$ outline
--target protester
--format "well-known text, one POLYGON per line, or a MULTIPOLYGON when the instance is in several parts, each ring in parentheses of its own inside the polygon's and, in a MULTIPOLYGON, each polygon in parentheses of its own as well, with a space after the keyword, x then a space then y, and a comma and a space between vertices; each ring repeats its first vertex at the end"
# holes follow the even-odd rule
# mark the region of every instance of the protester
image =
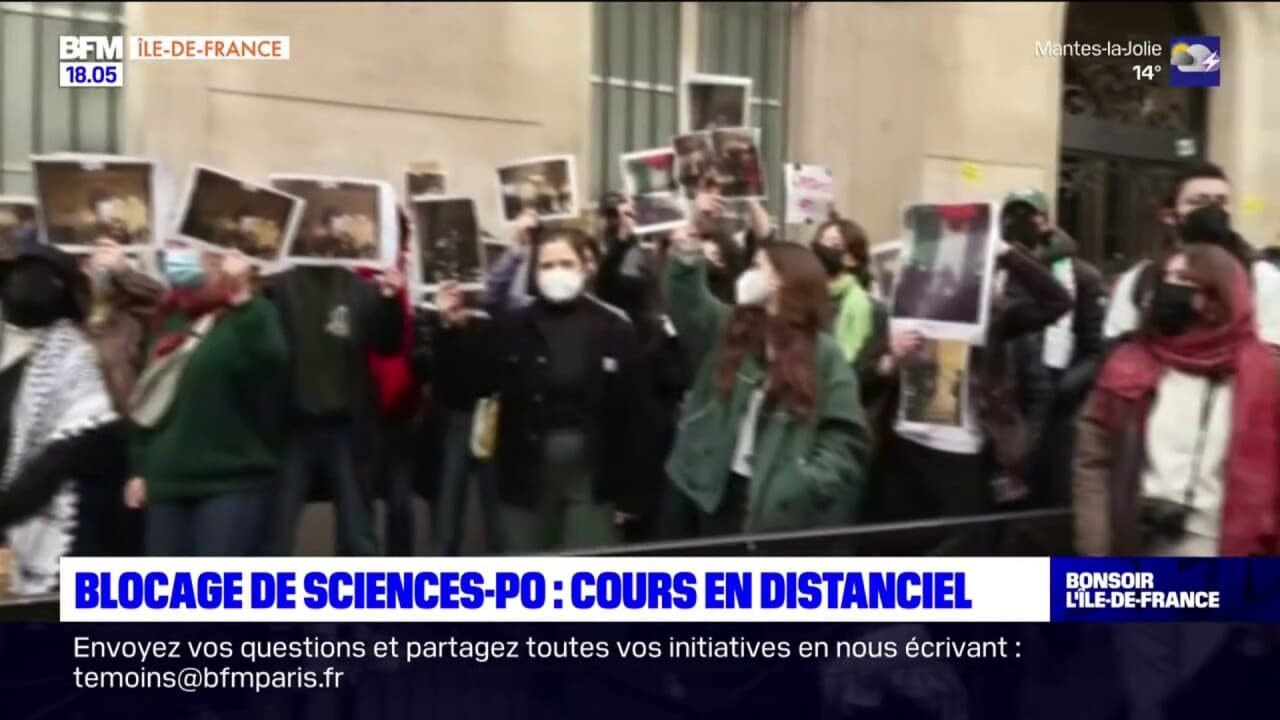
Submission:
POLYGON ((5 322, 0 333, 0 456, 4 460, 0 482, 0 523, 13 557, 11 591, 17 594, 37 594, 58 589, 60 558, 65 555, 98 555, 108 546, 127 456, 122 424, 113 406, 92 345, 78 325, 86 319, 89 287, 74 258, 52 246, 40 244, 30 232, 18 241, 16 256, 0 265, 0 304, 5 322))
MULTIPOLYGON (((415 326, 407 287, 401 287, 396 298, 402 303, 404 317, 403 340, 401 348, 396 354, 384 354, 374 351, 369 354, 369 367, 377 394, 377 431, 375 435, 376 452, 372 463, 373 483, 385 501, 384 534, 387 554, 393 556, 409 556, 414 554, 414 444, 419 416, 422 384, 412 371, 410 357, 414 347, 415 326)), ((402 274, 407 270, 411 231, 408 217, 401 209, 398 213, 399 237, 396 270, 402 274)), ((379 272, 372 269, 363 269, 357 273, 367 279, 375 279, 379 272)))
POLYGON ((817 528, 849 524, 854 519, 867 467, 868 436, 852 369, 826 328, 830 318, 826 274, 812 251, 800 245, 776 242, 765 243, 756 254, 753 267, 738 278, 735 307, 718 302, 707 287, 708 262, 701 251, 703 237, 677 231, 667 263, 667 309, 698 373, 686 401, 667 471, 677 492, 671 495, 665 531, 669 534, 706 536, 817 528))
MULTIPOLYGON (((506 549, 505 523, 496 470, 490 458, 477 458, 471 445, 478 409, 485 392, 470 383, 479 376, 469 373, 460 373, 446 381, 441 381, 444 376, 434 365, 440 360, 437 345, 442 334, 444 318, 440 312, 429 312, 423 309, 418 318, 418 345, 422 359, 417 365, 420 378, 431 383, 434 403, 433 427, 434 435, 429 441, 439 449, 433 463, 439 466, 433 504, 433 535, 437 555, 455 556, 461 553, 472 483, 475 488, 483 527, 485 551, 490 554, 502 553, 506 549)), ((488 318, 472 312, 473 332, 489 332, 479 327, 527 306, 534 301, 527 291, 529 249, 540 225, 536 212, 526 211, 517 218, 511 244, 489 271, 484 296, 484 305, 488 318)))
POLYGON ((830 220, 819 226, 811 241, 811 245, 828 274, 828 286, 834 314, 832 331, 843 354, 853 364, 859 383, 859 394, 867 417, 872 440, 871 458, 877 457, 892 427, 884 421, 897 384, 880 375, 877 366, 879 360, 889 349, 888 308, 871 294, 872 280, 868 240, 862 228, 852 220, 842 218, 833 212, 830 220))
POLYGON ((288 440, 281 480, 272 511, 270 553, 278 556, 292 553, 298 519, 318 476, 324 478, 336 506, 336 543, 339 554, 361 556, 379 554, 368 487, 363 486, 359 469, 366 466, 373 451, 372 435, 376 429, 376 386, 368 361, 369 354, 396 355, 404 342, 403 274, 389 268, 373 283, 342 267, 295 267, 275 277, 267 293, 278 309, 289 349, 288 440))
POLYGON ((1089 555, 1249 556, 1275 554, 1277 547, 1276 513, 1280 490, 1280 374, 1276 359, 1257 336, 1254 306, 1246 274, 1227 251, 1200 243, 1175 252, 1158 265, 1164 269, 1137 335, 1110 354, 1080 421, 1074 483, 1078 549, 1089 555))
POLYGON ((600 266, 597 288, 600 300, 623 310, 635 328, 641 345, 643 360, 652 385, 650 390, 654 415, 649 421, 649 430, 636 440, 647 444, 645 474, 654 479, 645 486, 653 488, 653 495, 643 499, 639 521, 626 525, 627 540, 648 540, 656 531, 657 511, 667 485, 663 465, 673 446, 679 404, 692 380, 692 371, 673 324, 666 315, 662 300, 661 277, 665 237, 651 244, 634 234, 634 209, 629 197, 611 192, 602 198, 600 206, 601 231, 605 244, 605 254, 600 266))
MULTIPOLYGON (((919 430, 897 421, 877 465, 873 486, 875 501, 870 516, 878 520, 901 520, 982 514, 997 501, 1025 498, 1026 463, 1037 431, 1031 425, 1036 413, 1025 401, 1044 394, 1045 370, 1023 339, 1043 330, 1071 309, 1071 296, 1038 261, 1023 251, 1000 240, 997 263, 1004 281, 995 282, 984 345, 971 347, 966 378, 970 402, 962 404, 964 415, 961 426, 919 430)), ((882 378, 896 377, 904 360, 921 346, 925 338, 916 331, 894 333, 889 351, 876 362, 882 378)), ((896 407, 886 411, 895 417, 896 407)))
POLYGON ((1051 223, 1047 196, 1037 189, 1009 193, 1004 202, 1001 213, 1003 238, 1036 257, 1047 267, 1073 298, 1073 307, 1040 334, 1039 356, 1047 372, 1046 396, 1036 400, 1038 418, 1032 418, 1032 425, 1040 427, 1039 440, 1033 449, 1028 476, 1033 478, 1032 499, 1038 506, 1069 506, 1075 423, 1079 408, 1091 388, 1103 355, 1101 332, 1107 292, 1101 273, 1092 265, 1076 257, 1076 243, 1069 235, 1051 223))
MULTIPOLYGON (((1192 243, 1154 263, 1161 271, 1136 335, 1111 352, 1080 420, 1074 483, 1075 526, 1078 551, 1090 556, 1268 556, 1277 553, 1277 503, 1280 493, 1280 369, 1270 347, 1258 338, 1254 293, 1243 265, 1226 250, 1210 244, 1192 243)), ((1156 717, 1185 677, 1191 677, 1217 652, 1229 635, 1224 624, 1154 624, 1117 628, 1114 639, 1133 717, 1156 717)))
POLYGON ((848 362, 854 362, 871 336, 874 325, 875 304, 869 292, 871 278, 867 237, 863 229, 851 220, 833 214, 832 218, 817 228, 810 245, 827 272, 829 293, 834 312, 833 333, 842 353, 848 362))
POLYGON ((618 526, 627 520, 643 479, 635 440, 643 426, 636 421, 647 416, 644 378, 638 342, 629 321, 585 294, 588 237, 579 231, 563 228, 544 231, 530 253, 535 272, 533 303, 496 318, 492 324, 473 323, 457 283, 443 283, 437 299, 443 326, 437 342, 433 379, 440 386, 456 384, 472 388, 477 398, 495 396, 499 406, 496 457, 500 493, 507 510, 507 533, 511 550, 519 552, 607 545, 618 540, 618 526))
POLYGON ((131 407, 134 478, 125 486, 125 504, 133 509, 146 507, 146 553, 153 556, 239 556, 260 553, 267 494, 280 470, 281 418, 274 405, 286 359, 286 348, 278 314, 270 303, 254 294, 251 264, 238 251, 220 255, 187 248, 165 250, 162 267, 171 290, 159 312, 146 366, 136 385, 131 407))
MULTIPOLYGON (((1230 208, 1232 187, 1226 175, 1217 165, 1198 163, 1184 169, 1175 182, 1162 216, 1174 244, 1206 243, 1220 246, 1250 270, 1260 340, 1270 345, 1280 347, 1280 269, 1261 259, 1253 247, 1231 228, 1230 208)), ((1113 289, 1104 326, 1104 336, 1110 340, 1118 339, 1137 328, 1142 310, 1141 305, 1150 295, 1159 277, 1144 260, 1123 274, 1113 289)))
POLYGON ((597 274, 596 291, 601 300, 622 310, 641 333, 643 326, 660 320, 662 314, 658 271, 653 250, 646 246, 634 232, 634 211, 627 197, 619 193, 605 193, 599 204, 600 230, 604 251, 597 274))
MULTIPOLYGON (((129 258, 121 246, 104 236, 98 240, 83 266, 90 280, 92 304, 84 329, 96 348, 101 368, 116 412, 126 417, 134 384, 145 360, 143 350, 148 340, 147 332, 166 292, 164 284, 133 265, 139 260, 129 258)), ((100 549, 103 553, 123 556, 138 555, 143 552, 144 520, 142 512, 128 509, 118 502, 118 490, 131 475, 127 467, 122 467, 117 481, 103 485, 101 490, 110 496, 104 500, 120 510, 113 518, 109 545, 100 549)))

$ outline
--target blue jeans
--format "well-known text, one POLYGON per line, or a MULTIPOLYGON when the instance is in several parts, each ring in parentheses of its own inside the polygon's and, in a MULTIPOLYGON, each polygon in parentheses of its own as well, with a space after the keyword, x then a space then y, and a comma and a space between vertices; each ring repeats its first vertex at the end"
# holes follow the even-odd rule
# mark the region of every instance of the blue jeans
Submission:
POLYGON ((145 551, 148 556, 170 556, 177 557, 196 556, 207 557, 256 555, 261 547, 263 504, 261 492, 256 489, 199 498, 150 502, 145 511, 145 551))
POLYGON ((371 556, 379 554, 370 502, 360 485, 355 462, 355 432, 350 422, 295 426, 286 450, 280 486, 276 494, 272 520, 273 537, 268 552, 276 556, 287 556, 292 554, 295 541, 297 522, 310 496, 311 481, 322 474, 331 488, 336 518, 336 545, 338 554, 348 556, 371 556))
POLYGON ((465 527, 468 495, 468 478, 475 476, 486 539, 486 552, 490 554, 502 553, 505 544, 502 529, 503 521, 497 487, 496 473, 492 463, 475 459, 471 452, 471 436, 473 413, 464 411, 450 411, 445 422, 439 492, 434 510, 434 529, 439 555, 452 556, 460 555, 463 531, 465 527))

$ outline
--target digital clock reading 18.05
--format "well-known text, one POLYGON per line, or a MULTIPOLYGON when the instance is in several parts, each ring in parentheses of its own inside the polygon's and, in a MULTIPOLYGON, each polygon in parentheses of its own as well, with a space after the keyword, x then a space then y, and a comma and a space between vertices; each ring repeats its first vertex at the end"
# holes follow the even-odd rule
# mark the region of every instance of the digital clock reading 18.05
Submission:
POLYGON ((69 88, 86 87, 123 87, 123 63, 97 62, 61 62, 60 67, 60 87, 69 88))

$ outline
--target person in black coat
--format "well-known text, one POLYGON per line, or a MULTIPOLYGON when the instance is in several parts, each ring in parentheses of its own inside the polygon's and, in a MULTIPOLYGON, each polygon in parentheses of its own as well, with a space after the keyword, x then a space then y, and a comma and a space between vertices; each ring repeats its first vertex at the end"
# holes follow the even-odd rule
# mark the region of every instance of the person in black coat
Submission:
POLYGON ((499 490, 507 523, 505 536, 514 553, 603 546, 618 542, 620 526, 634 515, 645 493, 642 434, 648 430, 645 419, 651 416, 649 386, 636 333, 627 319, 585 293, 588 236, 574 229, 544 230, 532 252, 534 302, 481 326, 466 312, 460 287, 453 283, 442 284, 437 300, 443 326, 435 342, 433 378, 438 386, 453 385, 469 388, 476 398, 497 395, 499 408, 495 456, 499 490))
POLYGON ((1037 442, 1031 456, 1028 477, 1032 478, 1031 501, 1034 505, 1059 507, 1069 505, 1076 414, 1091 389, 1103 355, 1103 325, 1108 291, 1100 270, 1076 256, 1076 242, 1050 221, 1047 197, 1036 189, 1009 194, 1002 209, 1002 233, 1005 239, 1032 254, 1051 271, 1072 297, 1072 310, 1038 334, 1023 339, 1025 360, 1019 367, 1038 373, 1041 382, 1022 382, 1024 405, 1032 408, 1030 419, 1037 442))
POLYGON ((652 391, 650 431, 636 441, 651 442, 646 454, 650 466, 645 470, 652 482, 641 508, 641 521, 626 524, 625 534, 628 541, 643 541, 651 538, 655 529, 648 521, 654 518, 667 482, 663 465, 673 446, 679 405, 693 378, 693 370, 663 306, 660 269, 663 265, 665 237, 649 245, 634 234, 634 210, 629 198, 619 193, 607 193, 600 202, 601 230, 605 251, 596 280, 596 294, 602 301, 623 311, 636 329, 652 391))

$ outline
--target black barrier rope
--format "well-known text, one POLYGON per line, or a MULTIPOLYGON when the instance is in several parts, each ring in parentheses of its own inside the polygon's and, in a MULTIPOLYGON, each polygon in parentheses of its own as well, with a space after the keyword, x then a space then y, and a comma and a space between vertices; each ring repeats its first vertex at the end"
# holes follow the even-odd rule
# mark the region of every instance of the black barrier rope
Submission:
MULTIPOLYGON (((1016 530, 1029 525, 1046 525, 1071 520, 1071 509, 1050 509, 1008 512, 962 517, 861 525, 798 531, 726 536, 676 541, 666 541, 613 546, 551 554, 561 556, 689 555, 713 550, 740 547, 762 547, 817 540, 865 539, 872 540, 888 536, 918 534, 927 537, 931 534, 970 530, 995 530, 998 535, 983 543, 986 548, 984 554, 991 554, 1004 543, 998 532, 1016 530)), ((57 592, 38 595, 0 598, 0 621, 12 617, 57 619, 59 598, 57 592)), ((946 554, 936 551, 957 539, 951 537, 935 544, 934 554, 946 554)))
POLYGON ((915 532, 1007 527, 1027 523, 1069 520, 1073 514, 1069 508, 994 513, 956 518, 947 518, 889 523, 881 523, 785 532, 733 535, 704 538, 611 546, 551 554, 576 556, 651 555, 688 555, 690 550, 708 550, 739 546, 759 546, 827 539, 860 538, 915 532))

